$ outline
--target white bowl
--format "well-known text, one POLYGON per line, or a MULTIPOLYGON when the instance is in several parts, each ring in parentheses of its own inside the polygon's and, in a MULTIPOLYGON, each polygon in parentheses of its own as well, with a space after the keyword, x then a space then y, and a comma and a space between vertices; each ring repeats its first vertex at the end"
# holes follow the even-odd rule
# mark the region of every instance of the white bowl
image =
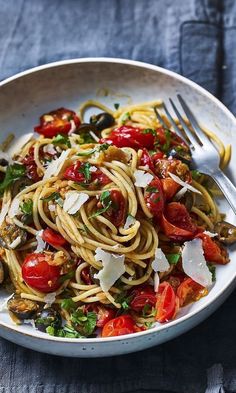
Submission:
MULTIPOLYGON (((215 98, 208 92, 191 81, 170 71, 148 64, 127 60, 103 58, 88 58, 62 61, 35 68, 10 78, 0 84, 0 111, 1 141, 5 138, 8 133, 13 132, 18 136, 30 131, 37 122, 40 115, 50 110, 63 106, 76 110, 83 101, 93 98, 98 98, 96 94, 103 89, 108 89, 114 96, 98 97, 103 103, 113 106, 114 102, 125 103, 128 97, 119 97, 119 94, 131 96, 134 103, 146 101, 160 98, 166 100, 170 97, 174 97, 180 92, 187 101, 202 124, 216 133, 226 143, 231 143, 233 147, 233 156, 231 162, 236 162, 236 140, 232 133, 236 131, 236 121, 233 115, 215 98)), ((236 272, 234 259, 236 251, 232 249, 230 253, 231 261, 227 266, 217 266, 217 280, 209 295, 197 302, 181 310, 177 319, 168 323, 160 325, 147 331, 128 335, 120 337, 88 339, 73 339, 52 337, 34 329, 29 325, 15 326, 6 312, 0 312, 0 335, 9 340, 26 347, 39 351, 57 355, 81 357, 98 357, 122 354, 136 351, 162 343, 187 331, 210 315, 227 298, 234 286, 236 272)), ((235 217, 224 200, 221 204, 222 210, 227 213, 227 220, 235 224, 235 217)), ((232 171, 232 178, 236 184, 236 173, 232 171)), ((2 291, 0 297, 7 295, 2 291)))

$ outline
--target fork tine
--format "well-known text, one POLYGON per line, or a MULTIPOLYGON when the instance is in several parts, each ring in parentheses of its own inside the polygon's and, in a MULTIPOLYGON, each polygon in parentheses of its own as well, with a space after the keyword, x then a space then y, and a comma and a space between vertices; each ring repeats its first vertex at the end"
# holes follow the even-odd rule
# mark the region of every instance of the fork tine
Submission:
POLYGON ((211 148, 213 148, 215 149, 213 145, 205 134, 200 127, 197 121, 192 112, 180 94, 177 94, 178 99, 191 125, 197 136, 203 145, 205 144, 206 145, 211 148))
MULTIPOLYGON (((171 124, 176 134, 182 138, 180 139, 183 139, 185 143, 187 143, 181 132, 170 114, 164 102, 163 104, 163 108, 165 112, 167 117, 171 124)), ((168 127, 168 126, 163 120, 157 109, 157 107, 154 107, 154 110, 158 119, 162 125, 164 127, 168 127)))
POLYGON ((181 124, 188 138, 192 145, 195 149, 200 146, 196 139, 192 134, 178 110, 176 106, 170 97, 169 100, 181 124))

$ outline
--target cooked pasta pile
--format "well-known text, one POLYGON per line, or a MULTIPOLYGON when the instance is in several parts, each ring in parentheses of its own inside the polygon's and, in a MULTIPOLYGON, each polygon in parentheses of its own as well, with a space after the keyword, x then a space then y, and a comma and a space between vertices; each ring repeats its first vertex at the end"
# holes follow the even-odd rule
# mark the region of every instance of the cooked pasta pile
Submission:
MULTIPOLYGON (((5 154, 0 163, 2 202, 0 218, 0 238, 2 263, 8 268, 9 279, 6 274, 6 285, 12 284, 14 295, 8 302, 9 311, 15 323, 26 323, 30 320, 38 329, 53 335, 72 338, 119 335, 132 333, 151 328, 155 322, 161 323, 174 319, 181 307, 206 295, 214 280, 214 264, 224 264, 229 261, 226 251, 219 240, 221 232, 215 230, 224 217, 219 211, 213 196, 216 191, 210 181, 195 169, 191 170, 191 155, 187 144, 168 127, 164 129, 157 119, 154 108, 161 110, 161 100, 119 108, 112 110, 95 101, 89 101, 83 104, 78 115, 73 111, 62 108, 41 116, 39 125, 34 128, 41 136, 30 136, 11 159, 5 154), (86 110, 91 108, 100 113, 91 117, 90 123, 85 123, 86 110)), ((225 147, 216 135, 206 130, 206 134, 214 141, 219 152, 222 167, 226 167, 230 159, 230 146, 225 147)))

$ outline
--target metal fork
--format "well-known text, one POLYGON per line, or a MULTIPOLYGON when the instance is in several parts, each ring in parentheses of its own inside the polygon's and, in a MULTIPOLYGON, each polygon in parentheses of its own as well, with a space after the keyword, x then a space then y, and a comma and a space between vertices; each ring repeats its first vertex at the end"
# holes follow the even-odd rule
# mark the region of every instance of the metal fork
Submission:
MULTIPOLYGON (((223 172, 219 167, 220 159, 218 152, 207 136, 202 130, 192 112, 180 94, 177 95, 177 96, 186 117, 194 133, 190 129, 188 125, 187 125, 175 104, 171 98, 169 99, 173 109, 189 141, 188 143, 183 136, 183 131, 178 127, 165 104, 163 104, 164 111, 174 130, 190 147, 192 155, 193 165, 197 168, 200 173, 208 175, 213 178, 228 201, 235 214, 236 214, 236 188, 226 175, 223 172)), ((159 121, 164 127, 168 127, 161 116, 156 107, 154 108, 159 121)))

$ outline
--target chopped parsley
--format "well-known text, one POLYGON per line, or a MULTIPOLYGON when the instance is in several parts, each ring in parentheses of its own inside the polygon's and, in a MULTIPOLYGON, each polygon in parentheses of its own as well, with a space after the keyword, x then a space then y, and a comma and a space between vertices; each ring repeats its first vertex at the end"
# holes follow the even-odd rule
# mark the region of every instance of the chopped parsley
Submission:
POLYGON ((15 181, 19 179, 25 175, 26 167, 23 165, 16 163, 12 164, 14 165, 9 165, 7 168, 4 180, 0 183, 0 192, 2 192, 7 188, 15 181))
POLYGON ((173 253, 171 254, 166 254, 166 257, 168 261, 170 264, 174 264, 174 265, 178 263, 180 256, 180 254, 178 253, 173 253))
POLYGON ((215 282, 216 280, 216 267, 214 265, 208 264, 208 266, 207 264, 208 268, 212 275, 212 281, 215 282))
POLYGON ((157 135, 155 130, 150 128, 142 130, 142 133, 145 134, 151 134, 155 136, 157 135))
POLYGON ((158 191, 157 187, 152 186, 148 186, 146 189, 147 192, 154 193, 159 193, 159 189, 158 191))
POLYGON ((106 143, 104 143, 97 147, 88 151, 81 152, 76 155, 81 156, 88 156, 93 154, 93 153, 102 151, 107 150, 110 145, 106 143))
POLYGON ((127 112, 123 115, 122 119, 122 123, 123 125, 129 120, 131 120, 131 117, 129 112, 127 112))
POLYGON ((71 279, 74 277, 75 273, 75 271, 73 270, 61 276, 60 277, 60 283, 64 283, 66 280, 71 279))
POLYGON ((161 149, 163 150, 161 151, 167 152, 169 150, 171 141, 171 131, 167 129, 165 129, 164 133, 165 131, 166 142, 163 144, 161 149))
POLYGON ((91 215, 89 218, 94 218, 102 214, 108 210, 111 206, 112 205, 112 201, 110 196, 110 192, 109 191, 105 191, 101 194, 100 199, 101 204, 102 202, 103 208, 97 210, 97 212, 91 215))
POLYGON ((87 314, 84 314, 82 310, 78 308, 78 310, 72 313, 71 316, 71 321, 74 327, 79 330, 80 333, 85 336, 90 336, 93 332, 96 326, 97 318, 97 317, 96 313, 92 312, 87 312, 87 314))
POLYGON ((71 326, 67 325, 66 325, 61 329, 57 329, 52 326, 48 326, 46 329, 46 331, 49 335, 53 336, 69 338, 83 338, 83 336, 71 326))
POLYGON ((79 144, 85 144, 94 143, 94 138, 89 134, 91 133, 85 132, 84 132, 80 134, 80 140, 79 144))
POLYGON ((201 174, 198 170, 194 169, 196 170, 192 170, 191 173, 192 177, 194 180, 198 180, 201 175, 201 174))
POLYGON ((71 311, 76 309, 76 303, 70 298, 66 299, 63 299, 61 303, 61 308, 67 310, 67 311, 71 311))
POLYGON ((88 181, 91 179, 91 175, 90 168, 91 166, 89 162, 84 163, 79 169, 79 172, 83 174, 84 174, 85 179, 88 181))
POLYGON ((24 214, 28 215, 32 215, 33 211, 33 202, 30 198, 29 200, 25 201, 20 207, 21 210, 24 214))
POLYGON ((60 193, 56 192, 53 192, 53 193, 46 197, 41 198, 41 200, 46 201, 44 202, 54 201, 60 206, 62 207, 63 205, 63 199, 61 197, 60 193))
POLYGON ((57 136, 53 138, 52 143, 55 145, 65 145, 69 147, 70 149, 71 145, 68 135, 67 137, 67 135, 63 135, 59 134, 57 136))

